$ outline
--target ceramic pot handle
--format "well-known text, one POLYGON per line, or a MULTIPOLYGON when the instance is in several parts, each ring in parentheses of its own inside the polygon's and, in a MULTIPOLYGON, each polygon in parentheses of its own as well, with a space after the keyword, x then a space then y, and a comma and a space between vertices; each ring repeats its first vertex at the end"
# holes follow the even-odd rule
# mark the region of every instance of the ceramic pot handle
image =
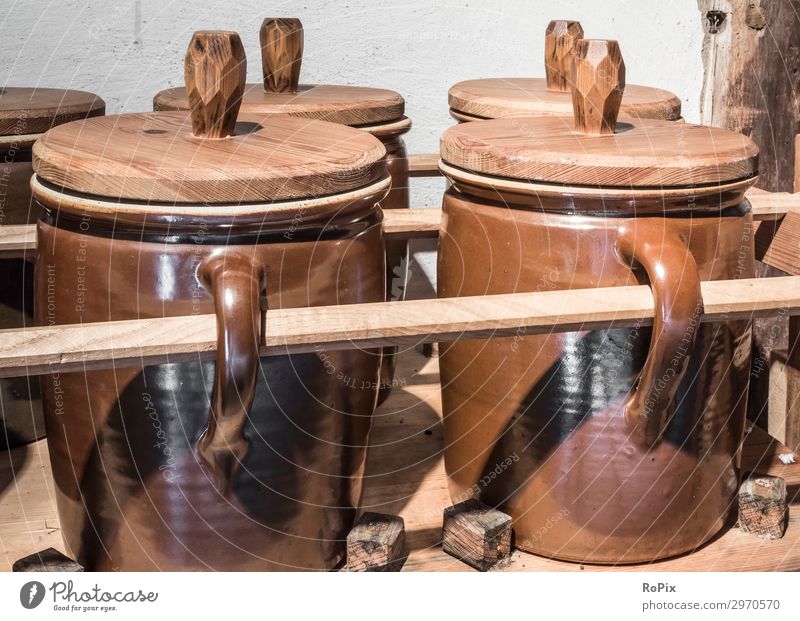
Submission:
POLYGON ((217 326, 217 342, 216 365, 211 407, 208 426, 198 442, 197 453, 202 463, 211 473, 220 492, 226 495, 239 466, 250 446, 243 432, 253 400, 259 363, 259 350, 261 326, 260 295, 263 288, 263 271, 253 264, 252 258, 229 252, 223 252, 211 256, 200 265, 199 275, 211 292, 214 302, 217 326))
POLYGON ((654 295, 655 307, 652 335, 646 361, 636 382, 624 405, 624 411, 633 440, 645 448, 650 448, 659 441, 674 407, 674 398, 688 365, 703 311, 703 303, 697 265, 686 243, 676 232, 669 230, 669 224, 662 221, 656 226, 626 224, 618 230, 617 251, 626 264, 638 264, 646 271, 654 295))

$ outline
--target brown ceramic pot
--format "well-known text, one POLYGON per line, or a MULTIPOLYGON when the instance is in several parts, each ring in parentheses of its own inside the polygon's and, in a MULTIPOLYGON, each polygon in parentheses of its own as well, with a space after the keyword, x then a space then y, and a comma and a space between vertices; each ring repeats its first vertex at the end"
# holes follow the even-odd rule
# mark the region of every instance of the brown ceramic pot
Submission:
MULTIPOLYGON (((83 122, 49 132, 36 146, 35 198, 42 210, 38 226, 37 323, 72 323, 216 313, 218 332, 216 363, 184 358, 170 363, 43 376, 42 389, 61 525, 67 546, 80 562, 91 570, 330 570, 340 562, 358 504, 370 423, 377 397, 380 351, 325 351, 258 358, 264 310, 383 301, 385 288, 384 248, 379 204, 389 189, 381 143, 363 132, 328 123, 279 117, 268 121, 243 115, 216 140, 198 133, 198 129, 222 127, 214 109, 202 109, 193 112, 194 136, 184 113, 162 113, 109 117, 106 124, 83 122), (206 203, 185 199, 206 194, 206 203), (96 196, 119 193, 117 200, 96 196), (96 152, 92 145, 114 145, 96 152), (54 188, 54 178, 69 189, 54 188)), ((197 33, 186 62, 200 72, 208 50, 232 60, 219 71, 244 73, 241 43, 232 33, 197 33)))
MULTIPOLYGON (((409 209, 409 177, 406 147, 402 136, 411 129, 411 120, 404 116, 404 99, 398 92, 385 89, 344 85, 300 84, 300 78, 303 50, 303 29, 301 21, 295 18, 268 18, 263 21, 260 31, 263 83, 246 84, 241 109, 242 113, 266 118, 277 113, 344 124, 372 134, 382 142, 386 150, 386 165, 392 181, 392 186, 386 198, 381 201, 381 209, 409 209)), ((404 300, 408 270, 408 242, 404 240, 386 241, 387 300, 404 300)), ((188 111, 189 103, 184 86, 162 90, 153 98, 153 110, 158 111, 188 111)), ((387 398, 393 386, 403 380, 394 380, 397 347, 385 347, 382 352, 379 404, 387 398)))
MULTIPOLYGON (((700 281, 753 277, 753 222, 744 192, 755 180, 757 151, 747 138, 722 130, 658 121, 634 121, 618 125, 612 135, 570 129, 563 119, 530 118, 474 122, 449 129, 442 138, 442 169, 452 183, 444 198, 438 269, 439 296, 449 297, 650 284, 655 300, 654 324, 531 336, 521 330, 513 337, 443 344, 440 357, 448 481, 453 502, 476 496, 513 516, 516 547, 546 556, 581 562, 626 563, 650 561, 696 549, 728 524, 736 495, 749 375, 751 326, 749 321, 704 322, 700 281)), ((586 125, 614 129, 616 119, 592 119, 589 112, 586 125)), ((608 56, 612 69, 619 52, 595 46, 594 58, 608 56)), ((576 109, 583 109, 581 95, 598 91, 589 84, 576 94, 576 109)))
MULTIPOLYGON (((31 147, 38 136, 49 128, 72 120, 104 114, 105 105, 101 99, 89 93, 57 89, 0 87, 0 226, 25 225, 35 223, 37 214, 31 201, 30 180, 33 174, 31 147)), ((15 447, 43 437, 45 432, 38 382, 26 377, 0 379, 0 449, 15 447)), ((3 285, 0 295, 0 329, 19 328, 32 323, 33 296, 33 264, 30 257, 0 259, 0 281, 3 285)))

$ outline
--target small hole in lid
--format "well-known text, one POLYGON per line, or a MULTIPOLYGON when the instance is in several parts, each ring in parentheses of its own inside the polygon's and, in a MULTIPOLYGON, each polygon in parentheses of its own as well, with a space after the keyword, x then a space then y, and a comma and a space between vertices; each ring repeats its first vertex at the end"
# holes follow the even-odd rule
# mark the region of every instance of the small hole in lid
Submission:
POLYGON ((167 133, 166 130, 156 129, 147 129, 142 131, 143 134, 152 135, 158 135, 167 133))
POLYGON ((236 123, 234 131, 234 135, 241 135, 253 133, 259 131, 264 128, 258 123, 241 121, 236 123))

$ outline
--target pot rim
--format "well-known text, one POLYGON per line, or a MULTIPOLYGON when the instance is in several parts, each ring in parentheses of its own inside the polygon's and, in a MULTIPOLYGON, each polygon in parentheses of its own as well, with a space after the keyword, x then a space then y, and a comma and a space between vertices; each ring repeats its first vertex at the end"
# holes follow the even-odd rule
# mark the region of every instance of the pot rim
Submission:
POLYGON ((578 213, 588 215, 643 215, 664 214, 668 212, 718 212, 742 202, 746 191, 758 181, 758 175, 720 184, 658 188, 650 187, 612 187, 567 185, 519 180, 476 173, 454 166, 440 159, 438 167, 458 191, 508 203, 561 213, 578 213))

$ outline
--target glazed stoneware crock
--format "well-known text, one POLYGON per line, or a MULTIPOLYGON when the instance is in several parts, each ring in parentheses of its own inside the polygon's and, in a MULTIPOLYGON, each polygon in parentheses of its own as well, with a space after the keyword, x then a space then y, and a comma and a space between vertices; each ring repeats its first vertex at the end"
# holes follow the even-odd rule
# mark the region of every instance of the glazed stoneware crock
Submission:
POLYGON ((654 321, 624 321, 602 330, 580 325, 564 332, 529 334, 522 328, 512 337, 442 344, 440 358, 448 482, 453 503, 473 496, 512 515, 516 547, 548 557, 590 563, 646 562, 694 550, 729 524, 737 487, 750 361, 750 322, 742 320, 703 322, 702 281, 753 277, 753 222, 744 191, 756 180, 757 150, 749 139, 725 130, 657 120, 615 121, 624 82, 624 68, 616 42, 582 40, 576 50, 575 119, 537 117, 480 121, 455 126, 443 134, 441 169, 452 184, 444 198, 438 269, 439 297, 475 296, 649 284, 654 297, 654 321))
POLYGON ((358 505, 371 416, 376 404, 380 354, 369 350, 326 351, 323 347, 292 356, 278 345, 266 356, 261 351, 269 310, 383 301, 385 286, 384 252, 379 203, 389 189, 382 144, 369 134, 337 124, 287 117, 236 116, 245 76, 244 50, 235 32, 196 32, 185 59, 193 113, 147 113, 81 121, 50 131, 34 147, 34 196, 39 205, 36 319, 39 324, 63 324, 216 314, 218 337, 216 359, 197 354, 163 361, 43 376, 42 389, 61 527, 69 550, 89 570, 328 570, 340 563, 358 505))
MULTIPOLYGON (((570 75, 572 58, 577 41, 583 39, 585 33, 579 22, 567 20, 554 20, 548 25, 545 35, 544 58, 545 78, 515 77, 471 79, 454 84, 447 93, 451 116, 459 122, 519 116, 572 116, 572 101, 570 93, 570 75)), ((681 120, 681 100, 674 94, 661 88, 629 84, 625 90, 621 105, 621 114, 641 119, 681 120)))
MULTIPOLYGON (((411 120, 404 116, 404 98, 393 90, 345 85, 299 84, 303 52, 303 29, 301 21, 295 18, 265 18, 260 29, 263 77, 263 83, 246 84, 241 110, 245 114, 265 117, 282 114, 349 125, 371 134, 382 142, 386 150, 386 166, 392 181, 390 192, 381 202, 381 209, 409 209, 408 168, 406 147, 402 137, 411 127, 411 120)), ((408 242, 404 240, 386 241, 387 300, 404 300, 408 270, 408 242)), ((189 109, 189 101, 184 86, 161 91, 154 97, 153 106, 155 111, 185 111, 189 109)), ((401 384, 406 380, 394 377, 397 347, 386 347, 383 352, 379 402, 386 400, 393 386, 401 384)))
MULTIPOLYGON (((51 127, 70 121, 104 114, 105 106, 103 100, 92 94, 80 91, 46 88, 0 87, 0 226, 28 225, 36 222, 36 211, 32 208, 30 182, 33 171, 31 148, 36 139, 51 127)), ((0 379, 0 449, 10 448, 36 440, 44 435, 44 424, 37 382, 26 377, 0 379)), ((0 329, 17 328, 32 324, 33 300, 33 259, 22 250, 19 257, 0 259, 0 329)))

